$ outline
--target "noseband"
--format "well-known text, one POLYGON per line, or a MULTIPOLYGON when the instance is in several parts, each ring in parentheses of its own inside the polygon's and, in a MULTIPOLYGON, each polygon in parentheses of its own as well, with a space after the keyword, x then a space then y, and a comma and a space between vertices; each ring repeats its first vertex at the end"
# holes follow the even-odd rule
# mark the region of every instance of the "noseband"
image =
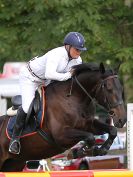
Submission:
MULTIPOLYGON (((98 82, 94 88, 93 87, 91 93, 94 93, 94 97, 91 96, 79 81, 75 75, 75 80, 76 82, 85 94, 90 98, 92 102, 95 102, 95 100, 98 94, 101 90, 102 88, 102 90, 105 94, 105 96, 104 101, 105 101, 107 105, 107 109, 111 117, 112 115, 113 117, 114 112, 110 110, 113 110, 111 109, 115 108, 120 105, 123 104, 123 100, 119 100, 118 102, 114 104, 110 103, 110 102, 106 93, 105 87, 106 89, 106 84, 107 80, 118 78, 118 75, 111 75, 113 76, 108 76, 108 77, 98 82)), ((100 106, 102 106, 97 103, 98 102, 94 103, 98 105, 100 106)))

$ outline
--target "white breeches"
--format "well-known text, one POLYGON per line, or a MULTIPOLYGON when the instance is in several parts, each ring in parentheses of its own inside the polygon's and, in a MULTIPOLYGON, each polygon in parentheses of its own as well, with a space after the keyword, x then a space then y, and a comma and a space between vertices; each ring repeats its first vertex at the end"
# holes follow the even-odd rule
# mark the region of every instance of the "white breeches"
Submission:
POLYGON ((20 81, 19 79, 20 85, 20 89, 22 97, 22 107, 25 113, 27 113, 29 109, 30 105, 34 98, 36 89, 40 86, 38 85, 42 85, 42 82, 41 84, 40 80, 37 79, 31 75, 29 71, 28 71, 26 67, 24 67, 20 74, 20 81))

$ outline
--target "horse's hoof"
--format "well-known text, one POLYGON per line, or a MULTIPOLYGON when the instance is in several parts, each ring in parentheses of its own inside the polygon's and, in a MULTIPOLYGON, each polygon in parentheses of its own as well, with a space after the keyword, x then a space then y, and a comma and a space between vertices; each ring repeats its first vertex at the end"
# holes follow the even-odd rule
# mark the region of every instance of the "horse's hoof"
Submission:
POLYGON ((99 151, 99 155, 102 156, 107 154, 107 150, 104 148, 100 148, 99 151))
POLYGON ((96 145, 93 149, 93 156, 102 156, 107 154, 107 150, 104 148, 98 148, 96 145))
POLYGON ((99 152, 100 148, 99 148, 96 146, 94 147, 92 152, 93 156, 98 156, 99 154, 99 152))
POLYGON ((77 149, 73 149, 72 154, 72 159, 77 159, 79 157, 78 150, 77 149))

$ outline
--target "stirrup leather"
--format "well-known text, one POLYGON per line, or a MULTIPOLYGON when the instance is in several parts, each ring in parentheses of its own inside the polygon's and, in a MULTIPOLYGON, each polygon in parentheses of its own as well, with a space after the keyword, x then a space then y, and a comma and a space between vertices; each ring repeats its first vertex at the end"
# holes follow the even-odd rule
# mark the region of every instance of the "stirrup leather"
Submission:
POLYGON ((10 143, 9 148, 9 152, 13 153, 14 154, 19 154, 20 152, 21 144, 20 146, 20 141, 16 139, 14 141, 13 139, 10 143), (12 147, 14 143, 17 143, 18 149, 18 151, 17 152, 13 151, 12 147))

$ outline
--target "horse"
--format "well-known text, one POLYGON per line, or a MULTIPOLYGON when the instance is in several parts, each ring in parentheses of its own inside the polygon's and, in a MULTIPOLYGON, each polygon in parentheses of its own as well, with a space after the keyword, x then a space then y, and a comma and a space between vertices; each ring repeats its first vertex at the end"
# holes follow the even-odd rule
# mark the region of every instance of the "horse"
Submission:
POLYGON ((109 69, 105 67, 103 63, 98 64, 92 63, 85 63, 78 65, 74 66, 74 76, 69 80, 60 82, 58 81, 53 82, 46 87, 45 92, 45 118, 41 129, 42 134, 47 134, 47 140, 44 140, 40 135, 41 133, 36 133, 31 136, 26 136, 21 139, 21 151, 19 155, 12 154, 8 152, 9 144, 9 140, 5 133, 8 121, 10 117, 7 115, 0 116, 0 171, 7 172, 18 171, 22 171, 27 160, 45 159, 53 156, 57 154, 61 153, 70 148, 83 139, 88 148, 91 149, 93 148, 93 155, 103 155, 107 153, 114 140, 117 135, 117 128, 122 128, 126 122, 126 112, 125 107, 122 96, 122 86, 118 77, 119 67, 113 69, 109 69), (100 105, 105 108, 108 112, 109 118, 113 119, 114 126, 94 118, 96 104, 100 105), (95 147, 95 135, 101 135, 105 133, 109 134, 108 138, 105 142, 99 149, 95 147))

